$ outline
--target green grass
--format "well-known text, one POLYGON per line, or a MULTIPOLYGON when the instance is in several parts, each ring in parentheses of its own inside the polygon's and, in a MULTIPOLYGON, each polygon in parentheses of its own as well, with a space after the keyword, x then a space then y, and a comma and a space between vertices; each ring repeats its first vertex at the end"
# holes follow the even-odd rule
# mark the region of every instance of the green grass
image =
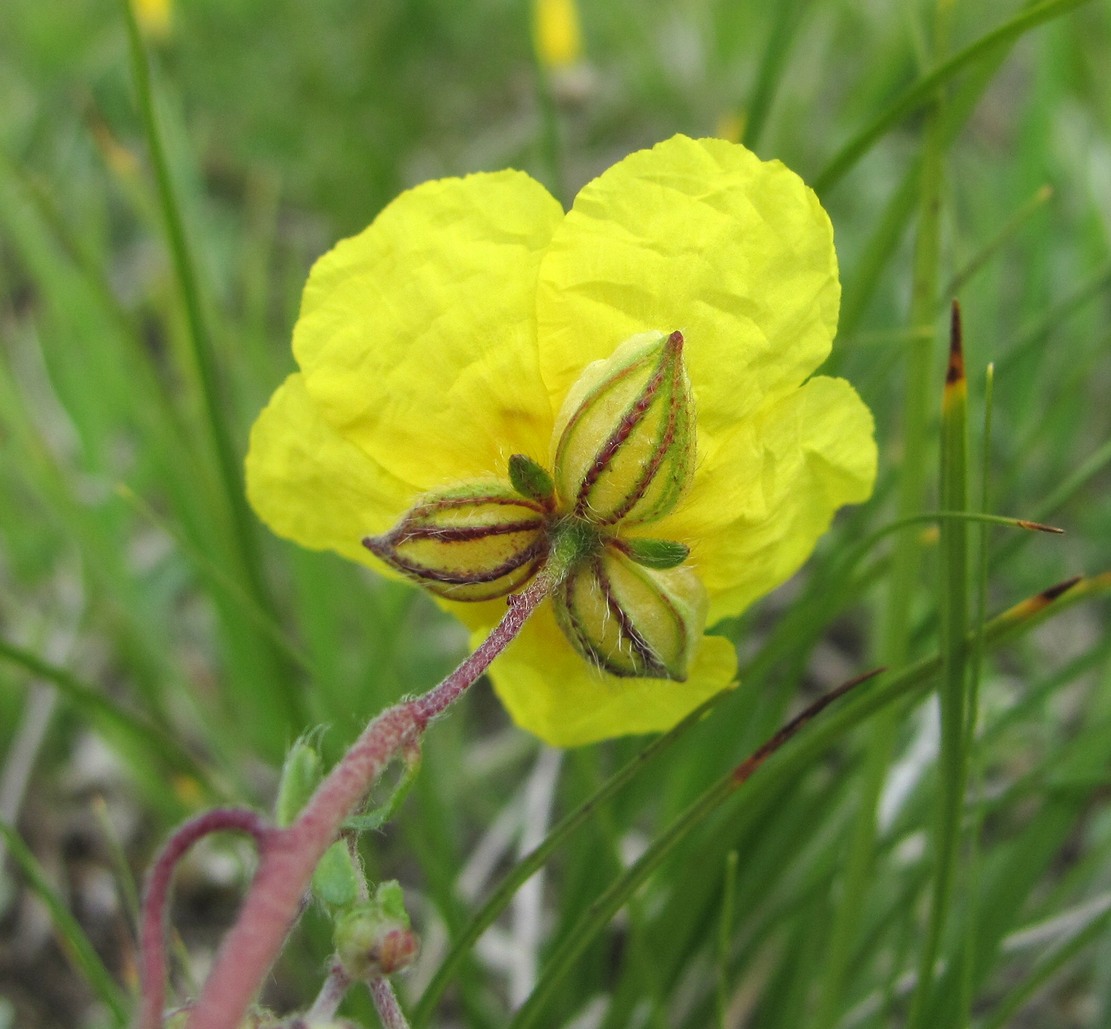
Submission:
MULTIPOLYGON (((120 843, 137 876, 175 823, 214 802, 269 805, 286 746, 317 724, 330 760, 383 705, 433 684, 463 653, 465 634, 417 593, 270 537, 243 506, 240 461, 252 419, 293 362, 288 343, 308 265, 337 239, 360 229, 401 189, 425 178, 516 165, 568 196, 621 155, 674 133, 711 134, 731 116, 760 156, 781 158, 816 186, 835 224, 844 285, 842 331, 827 370, 851 378, 876 414, 882 473, 872 502, 842 514, 800 577, 723 628, 740 646, 742 686, 672 738, 614 742, 563 756, 549 816, 528 823, 541 852, 525 858, 516 804, 538 765, 538 745, 511 726, 488 692, 475 692, 428 736, 419 777, 389 827, 365 839, 370 875, 401 880, 426 950, 398 990, 415 1024, 480 1029, 508 1024, 670 1027, 1111 1025, 1111 818, 1104 806, 1111 756, 1111 504, 1111 249, 1105 167, 1111 146, 1110 11, 1103 3, 884 5, 806 2, 582 5, 588 67, 580 77, 543 77, 530 52, 527 5, 200 0, 176 6, 170 37, 146 43, 151 88, 139 91, 119 4, 6 2, 0 11, 0 577, 0 775, 32 760, 0 879, 0 931, 9 943, 29 905, 45 903, 59 944, 44 945, 45 986, 15 959, 0 959, 0 986, 21 1025, 120 1025, 134 983, 117 841, 104 841, 91 861, 114 881, 120 912, 90 915, 68 836, 97 806, 73 785, 78 753, 96 739, 116 761, 120 778, 98 780, 112 824, 134 824, 120 843), (730 772, 817 694, 882 662, 889 671, 826 711, 738 789, 730 772), (967 400, 941 414, 952 291, 963 311, 967 400), (513 933, 523 883, 542 870, 543 934, 534 954, 513 933), (1061 525, 1064 537, 928 514, 979 509, 1061 525), (1073 574, 1087 578, 1049 605, 989 618, 1073 574), (536 975, 509 972, 506 955, 535 959, 536 975), (49 690, 57 695, 40 737, 34 723, 49 690), (993 364, 990 433, 985 418, 987 365, 993 364)), ((308 1004, 327 956, 327 927, 310 913, 279 970, 281 1003, 308 1004)), ((376 1024, 364 998, 351 997, 351 1016, 376 1024)), ((198 952, 210 944, 207 925, 185 939, 198 952)))

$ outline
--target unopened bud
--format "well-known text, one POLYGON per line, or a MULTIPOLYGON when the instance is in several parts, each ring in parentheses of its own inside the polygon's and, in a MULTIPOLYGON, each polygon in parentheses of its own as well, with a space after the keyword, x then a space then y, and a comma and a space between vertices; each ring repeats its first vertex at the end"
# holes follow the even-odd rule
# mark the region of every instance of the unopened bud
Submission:
POLYGON ((546 556, 548 508, 541 502, 521 495, 504 483, 492 482, 453 487, 424 495, 388 534, 364 539, 363 544, 380 559, 412 578, 432 592, 453 600, 480 601, 503 596, 517 589, 533 575, 546 556))
POLYGON ((557 421, 558 442, 554 451, 555 483, 560 500, 568 512, 600 525, 647 523, 670 512, 688 486, 693 470, 695 446, 693 395, 682 359, 683 336, 677 331, 667 335, 657 333, 635 336, 621 345, 608 359, 590 364, 570 390, 557 421))
POLYGON ((364 980, 392 974, 410 965, 419 951, 419 939, 411 929, 408 916, 404 909, 401 889, 395 880, 380 884, 373 898, 342 916, 336 923, 334 932, 337 956, 345 972, 354 980, 364 980))
POLYGON ((577 564, 551 596, 558 624, 578 653, 615 676, 685 680, 694 643, 701 636, 706 614, 705 591, 693 571, 686 566, 658 571, 635 562, 611 541, 601 551, 577 564))

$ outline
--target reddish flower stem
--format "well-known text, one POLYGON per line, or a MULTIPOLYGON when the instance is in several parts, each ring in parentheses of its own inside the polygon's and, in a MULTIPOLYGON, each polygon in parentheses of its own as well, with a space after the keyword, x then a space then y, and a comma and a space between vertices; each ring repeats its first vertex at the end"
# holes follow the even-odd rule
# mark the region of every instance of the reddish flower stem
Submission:
POLYGON ((306 1011, 304 1020, 310 1024, 315 1021, 325 1022, 334 1018, 337 1011, 351 985, 352 981, 340 963, 336 960, 330 969, 329 974, 318 996, 310 1009, 306 1011))
POLYGON ((367 986, 384 1029, 410 1029, 409 1024, 400 1006, 395 993, 388 978, 380 977, 368 981, 367 986))
POLYGON ((259 814, 248 809, 225 808, 208 811, 183 825, 168 841, 149 872, 144 896, 140 943, 141 979, 143 986, 139 1023, 142 1028, 161 1026, 167 974, 165 942, 166 936, 166 916, 173 873, 179 860, 195 843, 208 834, 223 831, 239 831, 253 836, 260 853, 272 829, 259 814))
MULTIPOLYGON (((517 634, 551 588, 551 577, 541 571, 522 593, 509 597, 507 612, 483 643, 444 680, 423 696, 394 706, 374 719, 318 788, 296 821, 286 829, 266 828, 256 814, 238 812, 243 824, 226 824, 197 831, 214 812, 185 827, 171 839, 155 867, 145 901, 143 938, 143 995, 140 1029, 158 1029, 161 1023, 165 972, 163 951, 165 902, 174 863, 196 838, 216 828, 239 828, 254 834, 259 844, 259 865, 236 922, 223 941, 214 966, 187 1023, 189 1029, 236 1029, 260 988, 298 914, 314 869, 348 817, 390 761, 418 743, 426 728, 471 686, 517 634)), ((403 1021, 386 1024, 390 1027, 405 1025, 403 1021)))

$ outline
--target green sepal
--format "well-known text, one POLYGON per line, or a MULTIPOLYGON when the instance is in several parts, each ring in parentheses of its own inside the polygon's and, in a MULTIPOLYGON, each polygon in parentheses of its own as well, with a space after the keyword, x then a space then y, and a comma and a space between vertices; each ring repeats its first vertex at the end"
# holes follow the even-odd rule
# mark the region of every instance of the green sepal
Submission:
POLYGON ((275 805, 275 821, 279 827, 287 827, 293 823, 323 778, 323 766, 320 754, 306 736, 302 736, 291 747, 283 764, 275 805))
POLYGON ((404 905, 404 896, 402 888, 397 880, 387 880, 380 883, 375 891, 374 899, 383 915, 395 919, 407 927, 410 925, 410 919, 404 905))
POLYGON ((346 908, 355 903, 359 894, 360 873, 345 840, 338 840, 327 849, 314 871, 312 879, 312 891, 314 898, 328 908, 333 910, 346 908))
POLYGON ((690 549, 688 545, 675 541, 656 539, 633 538, 614 541, 630 559, 644 567, 663 570, 673 568, 683 563, 689 555, 690 549))
POLYGON ((421 750, 414 746, 406 756, 400 777, 384 803, 370 811, 350 816, 343 823, 343 829, 357 833, 377 830, 391 819, 413 786, 421 766, 421 750))
POLYGON ((555 505, 555 490, 552 478, 544 467, 524 454, 514 454, 509 458, 508 469, 510 481, 514 489, 523 497, 541 504, 550 509, 555 505))

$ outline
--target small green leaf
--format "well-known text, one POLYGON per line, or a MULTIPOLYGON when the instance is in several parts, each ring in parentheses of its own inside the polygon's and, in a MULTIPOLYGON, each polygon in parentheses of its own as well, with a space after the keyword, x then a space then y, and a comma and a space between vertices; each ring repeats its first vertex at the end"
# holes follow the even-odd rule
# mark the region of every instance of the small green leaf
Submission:
POLYGON ((279 827, 286 827, 291 825, 323 778, 322 760, 318 752, 308 741, 306 737, 302 737, 291 746, 283 765, 275 807, 275 818, 279 827))
POLYGON ((675 567, 683 563, 689 555, 690 548, 681 542, 657 539, 641 539, 619 540, 619 547, 635 562, 645 567, 657 569, 667 569, 675 567))
POLYGON ((314 897, 328 908, 335 909, 347 908, 355 902, 358 896, 359 878, 360 874, 344 841, 340 839, 328 848, 314 872, 312 880, 312 889, 314 897))
POLYGON ((554 505, 554 483, 546 469, 534 460, 523 454, 515 454, 510 457, 508 465, 509 478, 515 490, 524 497, 550 507, 554 505))
POLYGON ((403 890, 397 880, 387 880, 380 883, 376 889, 374 899, 378 904, 383 915, 397 920, 406 926, 410 924, 408 915, 404 905, 403 890))

